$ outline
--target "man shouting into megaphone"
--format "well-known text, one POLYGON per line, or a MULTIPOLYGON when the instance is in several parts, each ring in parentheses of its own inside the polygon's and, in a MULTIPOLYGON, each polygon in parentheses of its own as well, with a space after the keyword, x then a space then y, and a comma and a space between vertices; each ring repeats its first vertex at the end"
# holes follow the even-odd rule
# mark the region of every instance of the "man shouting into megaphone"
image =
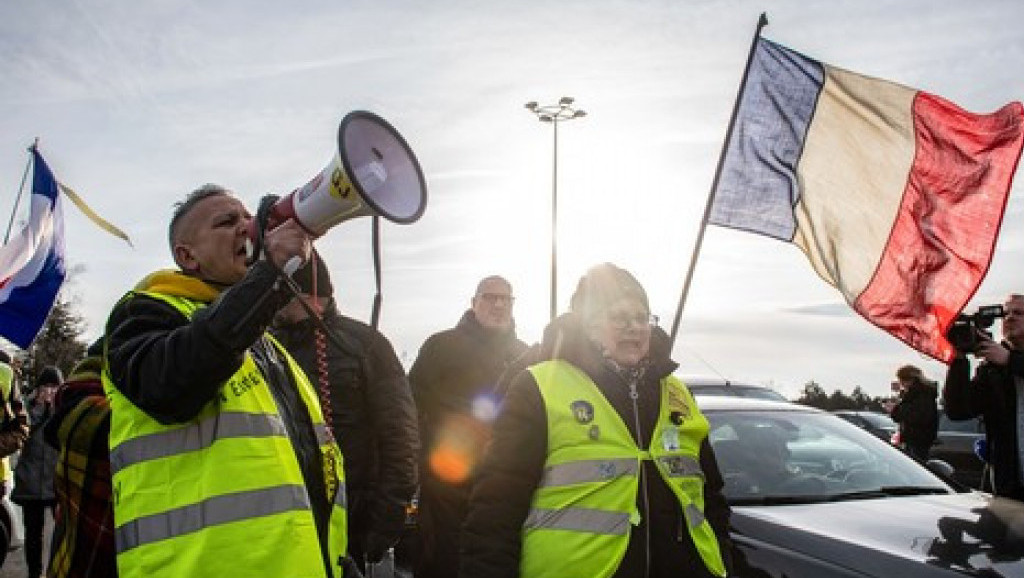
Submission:
POLYGON ((107 323, 104 383, 112 411, 110 441, 117 562, 120 577, 239 576, 341 576, 347 548, 344 478, 340 450, 326 429, 315 390, 287 352, 266 331, 276 312, 292 298, 281 270, 309 259, 310 237, 291 219, 264 233, 261 256, 248 266, 246 248, 251 216, 231 191, 209 184, 188 195, 175 209, 169 225, 170 249, 179 269, 152 272, 116 304, 107 323))

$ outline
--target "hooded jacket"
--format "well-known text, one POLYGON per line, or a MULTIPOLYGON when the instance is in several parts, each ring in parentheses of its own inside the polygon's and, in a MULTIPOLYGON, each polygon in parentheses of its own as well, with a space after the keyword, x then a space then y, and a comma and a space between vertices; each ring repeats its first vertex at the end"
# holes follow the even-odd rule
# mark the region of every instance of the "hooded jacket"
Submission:
MULTIPOLYGON (((517 578, 522 545, 521 534, 534 492, 540 482, 547 453, 547 427, 545 406, 533 376, 529 371, 521 371, 511 380, 502 409, 494 427, 492 443, 474 486, 463 534, 460 578, 517 578)), ((638 501, 642 525, 634 528, 624 557, 613 578, 688 576, 692 577, 711 576, 685 529, 685 522, 678 500, 650 462, 645 462, 642 476, 647 486, 649 504, 638 501)), ((515 364, 523 367, 548 359, 563 359, 576 366, 591 378, 631 432, 637 430, 627 383, 590 342, 574 314, 565 314, 546 328, 543 341, 515 364)), ((678 365, 669 358, 669 338, 657 328, 652 334, 649 361, 638 389, 639 429, 646 439, 636 440, 641 447, 648 447, 660 407, 660 380, 674 371, 678 365)), ((723 481, 707 439, 701 442, 700 461, 705 477, 705 514, 717 537, 727 569, 732 568, 728 532, 729 508, 722 493, 723 481)))
MULTIPOLYGON (((407 506, 416 492, 419 439, 415 407, 404 370, 388 340, 377 330, 361 322, 341 315, 332 301, 323 313, 323 319, 329 330, 345 341, 348 350, 342 350, 329 339, 325 344, 333 432, 343 453, 350 522, 350 539, 355 541, 354 547, 363 547, 367 532, 373 531, 393 542, 403 532, 407 506)), ((296 323, 274 327, 274 333, 304 370, 315 387, 321 390, 314 321, 307 319, 296 323)))

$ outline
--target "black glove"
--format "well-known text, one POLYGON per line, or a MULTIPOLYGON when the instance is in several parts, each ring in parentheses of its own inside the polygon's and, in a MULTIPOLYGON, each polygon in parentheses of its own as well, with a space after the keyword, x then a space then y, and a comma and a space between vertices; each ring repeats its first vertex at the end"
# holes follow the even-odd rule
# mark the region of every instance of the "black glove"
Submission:
POLYGON ((367 563, 378 563, 382 560, 385 553, 396 545, 399 537, 392 535, 387 535, 371 530, 366 535, 364 551, 367 563))

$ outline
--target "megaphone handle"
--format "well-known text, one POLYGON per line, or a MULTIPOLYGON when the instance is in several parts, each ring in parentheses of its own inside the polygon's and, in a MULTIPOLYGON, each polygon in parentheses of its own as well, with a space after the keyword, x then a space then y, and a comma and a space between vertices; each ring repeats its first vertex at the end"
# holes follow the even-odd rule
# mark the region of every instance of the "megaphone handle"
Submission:
POLYGON ((303 261, 300 257, 296 255, 290 258, 284 265, 282 269, 284 275, 290 278, 302 265, 303 261))
POLYGON ((372 219, 372 243, 373 259, 376 287, 376 291, 373 302, 371 317, 371 325, 374 329, 378 329, 378 325, 382 301, 381 284, 382 286, 380 239, 380 216, 374 215, 372 219))

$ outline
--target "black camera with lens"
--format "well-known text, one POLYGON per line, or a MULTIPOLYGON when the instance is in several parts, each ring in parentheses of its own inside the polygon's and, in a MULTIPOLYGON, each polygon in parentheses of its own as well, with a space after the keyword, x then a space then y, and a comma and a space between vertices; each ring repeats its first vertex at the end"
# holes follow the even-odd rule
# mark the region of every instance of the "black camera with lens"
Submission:
POLYGON ((965 353, 975 353, 980 342, 984 339, 992 339, 992 334, 988 330, 997 318, 1005 317, 1004 307, 1000 305, 987 305, 981 307, 972 315, 962 313, 958 315, 948 329, 946 336, 950 343, 959 351, 965 353))

